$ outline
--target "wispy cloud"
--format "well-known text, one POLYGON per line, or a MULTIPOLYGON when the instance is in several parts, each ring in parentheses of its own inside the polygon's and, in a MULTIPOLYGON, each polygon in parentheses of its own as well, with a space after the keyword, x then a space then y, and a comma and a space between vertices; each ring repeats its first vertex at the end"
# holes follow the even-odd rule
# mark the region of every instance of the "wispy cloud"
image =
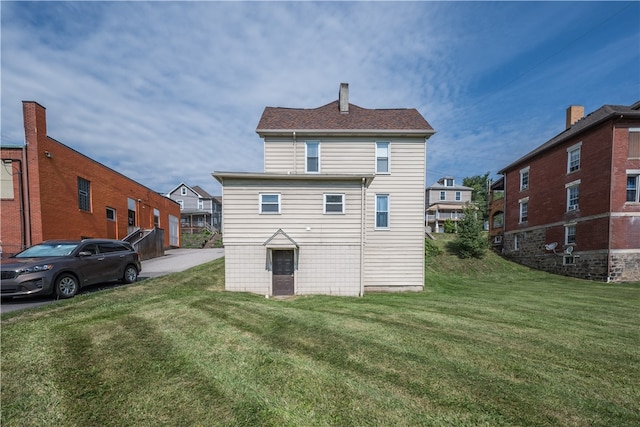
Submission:
POLYGON ((48 108, 48 135, 158 191, 167 191, 182 180, 215 193, 220 190, 210 175, 213 170, 262 170, 262 146, 254 130, 265 106, 316 108, 336 99, 339 82, 350 82, 352 102, 365 108, 417 107, 439 132, 428 143, 428 184, 444 173, 461 177, 495 171, 561 130, 564 108, 573 101, 583 103, 588 111, 606 103, 631 103, 639 98, 638 3, 566 3, 348 2, 2 2, 2 143, 23 141, 21 100, 34 100, 48 108), (624 8, 629 9, 612 20, 603 19, 624 8))

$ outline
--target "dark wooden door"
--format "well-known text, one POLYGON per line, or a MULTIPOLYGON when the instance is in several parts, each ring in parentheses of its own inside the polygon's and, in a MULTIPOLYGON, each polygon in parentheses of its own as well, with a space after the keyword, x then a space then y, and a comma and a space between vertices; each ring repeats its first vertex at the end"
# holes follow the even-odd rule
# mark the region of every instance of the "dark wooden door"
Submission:
POLYGON ((274 250, 272 253, 272 279, 273 295, 294 295, 294 250, 274 250))

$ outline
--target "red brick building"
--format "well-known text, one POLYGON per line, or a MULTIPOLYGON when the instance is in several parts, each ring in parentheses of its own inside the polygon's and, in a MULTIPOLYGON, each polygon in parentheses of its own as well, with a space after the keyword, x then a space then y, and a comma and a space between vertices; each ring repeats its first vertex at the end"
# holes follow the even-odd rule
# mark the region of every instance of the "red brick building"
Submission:
POLYGON ((569 276, 606 281, 640 281, 640 102, 630 106, 605 105, 584 118, 584 107, 572 106, 567 110, 567 129, 500 171, 504 178, 504 223, 503 252, 505 256, 531 267, 569 276))
POLYGON ((35 102, 23 101, 23 108, 26 145, 1 147, 2 166, 1 209, 1 241, 4 254, 16 253, 25 247, 50 239, 110 238, 123 239, 136 230, 164 230, 164 247, 179 246, 179 229, 180 207, 177 203, 47 136, 45 108, 35 102))

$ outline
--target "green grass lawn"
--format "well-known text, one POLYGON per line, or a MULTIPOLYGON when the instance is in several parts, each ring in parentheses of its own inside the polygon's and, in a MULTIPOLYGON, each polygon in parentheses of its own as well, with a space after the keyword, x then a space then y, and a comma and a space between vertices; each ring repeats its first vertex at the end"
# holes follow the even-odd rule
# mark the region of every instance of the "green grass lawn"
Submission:
POLYGON ((224 259, 188 271, 111 290, 83 295, 38 309, 3 315, 1 337, 1 425, 8 426, 416 426, 640 426, 640 284, 606 284, 572 279, 528 270, 491 254, 482 260, 460 260, 446 253, 427 258, 425 292, 401 294, 371 293, 362 298, 316 296, 277 300, 248 294, 224 292, 224 259))

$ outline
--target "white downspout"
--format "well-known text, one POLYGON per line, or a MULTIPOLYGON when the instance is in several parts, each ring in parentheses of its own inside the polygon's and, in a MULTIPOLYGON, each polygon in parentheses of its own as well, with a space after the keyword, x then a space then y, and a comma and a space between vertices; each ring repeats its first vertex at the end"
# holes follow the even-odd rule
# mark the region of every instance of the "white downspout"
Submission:
POLYGON ((294 171, 293 172, 297 174, 297 145, 296 132, 294 131, 292 132, 293 140, 293 153, 294 163, 293 167, 294 171))
POLYGON ((366 224, 366 193, 365 186, 366 178, 362 178, 361 195, 361 226, 360 259, 360 291, 359 296, 362 297, 364 296, 364 252, 365 246, 366 224))

